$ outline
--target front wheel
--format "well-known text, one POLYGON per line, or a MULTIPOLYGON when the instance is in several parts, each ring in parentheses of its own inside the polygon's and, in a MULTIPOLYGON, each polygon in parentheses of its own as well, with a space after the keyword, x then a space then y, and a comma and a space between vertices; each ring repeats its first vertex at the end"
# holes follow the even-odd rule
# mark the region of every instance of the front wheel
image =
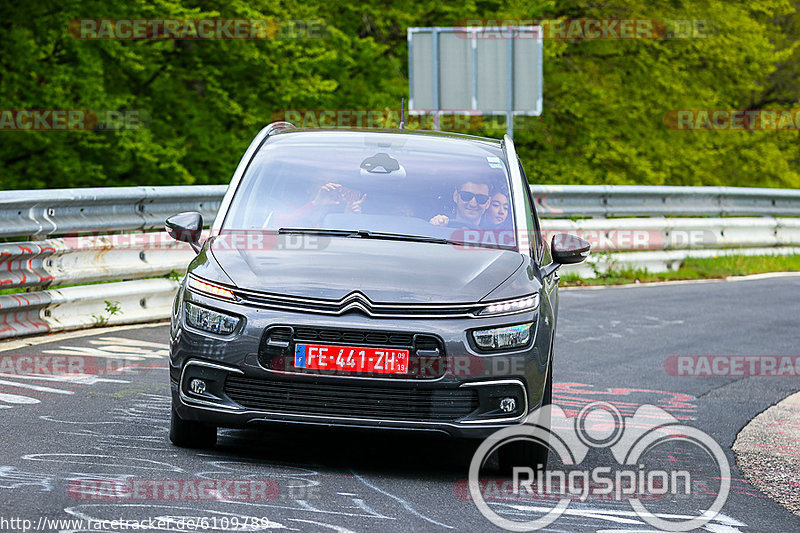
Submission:
MULTIPOLYGON (((545 469, 548 461, 549 449, 546 443, 535 442, 531 440, 522 440, 505 444, 497 450, 500 473, 512 473, 514 467, 529 467, 534 470, 545 469)), ((546 407, 552 403, 552 365, 548 372, 542 397, 541 406, 546 407)), ((546 412, 546 418, 540 417, 537 423, 542 426, 550 428, 550 413, 549 408, 546 412)))
POLYGON ((216 442, 217 432, 216 426, 200 422, 183 420, 172 408, 169 438, 173 444, 180 447, 193 448, 209 448, 214 446, 216 442))

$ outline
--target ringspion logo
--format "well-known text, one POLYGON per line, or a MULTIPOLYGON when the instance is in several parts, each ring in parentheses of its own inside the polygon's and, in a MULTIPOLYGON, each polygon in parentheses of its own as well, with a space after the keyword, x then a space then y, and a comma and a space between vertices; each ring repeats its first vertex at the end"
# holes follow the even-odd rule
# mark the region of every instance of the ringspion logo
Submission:
POLYGON ((497 431, 484 440, 474 454, 470 464, 468 482, 469 495, 483 516, 493 524, 509 531, 535 531, 550 525, 566 512, 572 501, 586 501, 590 496, 627 501, 637 516, 653 527, 665 531, 687 531, 702 527, 717 516, 726 502, 730 489, 730 466, 724 451, 712 437, 694 427, 685 425, 661 408, 651 405, 641 405, 631 417, 624 417, 614 405, 606 402, 594 402, 585 406, 575 418, 568 417, 559 406, 549 405, 534 411, 523 425, 507 427, 497 431), (542 516, 523 521, 503 516, 490 506, 480 472, 489 457, 504 446, 515 445, 525 441, 549 447, 565 468, 544 470, 545 465, 514 465, 510 490, 498 496, 515 499, 549 499, 552 505, 543 505, 542 516), (671 459, 673 450, 664 450, 665 446, 676 443, 687 446, 712 460, 713 466, 707 480, 719 482, 712 493, 697 494, 695 488, 705 485, 697 482, 697 474, 681 468, 671 459), (697 515, 660 515, 647 508, 647 503, 666 497, 673 501, 687 497, 697 498, 705 495, 714 498, 710 503, 703 501, 697 515), (590 468, 582 466, 591 449, 608 449, 616 463, 590 468), (656 468, 646 467, 644 463, 655 457, 656 468), (551 423, 539 424, 542 419, 551 423))

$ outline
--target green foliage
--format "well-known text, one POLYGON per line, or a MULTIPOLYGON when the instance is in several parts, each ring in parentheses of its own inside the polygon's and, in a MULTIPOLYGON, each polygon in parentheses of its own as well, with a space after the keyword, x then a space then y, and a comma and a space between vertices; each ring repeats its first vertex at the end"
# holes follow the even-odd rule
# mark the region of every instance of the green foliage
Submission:
POLYGON ((165 276, 166 279, 169 279, 176 282, 181 282, 185 276, 185 272, 177 271, 178 270, 174 270, 165 276))
POLYGON ((105 314, 93 314, 92 317, 95 323, 95 325, 102 326, 108 323, 109 320, 114 316, 118 314, 122 314, 122 312, 119 301, 104 300, 105 308, 105 313, 107 313, 107 317, 105 314))
MULTIPOLYGON (((89 109, 97 111, 136 111, 146 122, 140 129, 73 132, 0 132, 0 189, 227 183, 251 137, 278 111, 290 109, 396 109, 408 90, 406 29, 411 26, 448 26, 468 18, 547 18, 703 19, 714 22, 715 34, 705 39, 545 41, 544 114, 539 118, 519 118, 515 138, 530 180, 539 183, 710 185, 800 187, 799 162, 798 133, 675 131, 665 127, 664 114, 675 109, 789 109, 800 101, 799 0, 722 0, 658 2, 619 0, 611 4, 574 0, 558 3, 546 0, 435 2, 365 0, 273 2, 233 0, 220 7, 204 1, 174 0, 111 2, 107 0, 32 0, 23 4, 0 6, 0 96, 3 109, 89 109), (323 39, 156 41, 78 40, 67 34, 67 23, 74 18, 176 18, 321 19, 326 22, 323 39)), ((486 124, 478 133, 499 136, 505 131, 486 124)))
POLYGON ((688 280, 711 279, 774 272, 800 272, 800 255, 787 255, 783 256, 771 255, 750 256, 730 254, 706 258, 686 258, 678 269, 664 272, 654 273, 647 270, 628 267, 620 269, 613 266, 602 272, 590 263, 589 265, 597 277, 585 279, 573 272, 565 272, 561 274, 562 283, 567 286, 602 285, 611 285, 674 280, 688 280))

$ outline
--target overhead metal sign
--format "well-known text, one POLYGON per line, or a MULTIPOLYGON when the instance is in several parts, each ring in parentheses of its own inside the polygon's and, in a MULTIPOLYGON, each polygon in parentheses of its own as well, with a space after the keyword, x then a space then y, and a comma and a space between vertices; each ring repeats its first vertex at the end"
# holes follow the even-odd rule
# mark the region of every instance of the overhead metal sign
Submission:
POLYGON ((493 29, 482 27, 436 27, 408 29, 410 105, 410 113, 465 113, 472 112, 490 115, 503 114, 507 116, 508 134, 512 133, 514 115, 540 115, 542 111, 542 75, 543 47, 541 26, 505 27, 493 29))

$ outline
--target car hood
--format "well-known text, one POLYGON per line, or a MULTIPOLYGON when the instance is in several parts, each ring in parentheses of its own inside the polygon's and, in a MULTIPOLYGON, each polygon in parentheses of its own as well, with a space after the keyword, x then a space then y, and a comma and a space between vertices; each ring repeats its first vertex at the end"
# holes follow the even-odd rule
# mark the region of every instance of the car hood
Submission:
POLYGON ((473 303, 482 299, 516 271, 523 263, 521 255, 515 251, 480 248, 464 248, 442 244, 355 238, 321 237, 314 240, 315 245, 289 250, 289 235, 278 235, 276 241, 267 249, 230 248, 213 241, 210 248, 215 260, 236 286, 240 288, 294 296, 338 300, 353 291, 360 291, 374 302, 430 303, 473 303))

